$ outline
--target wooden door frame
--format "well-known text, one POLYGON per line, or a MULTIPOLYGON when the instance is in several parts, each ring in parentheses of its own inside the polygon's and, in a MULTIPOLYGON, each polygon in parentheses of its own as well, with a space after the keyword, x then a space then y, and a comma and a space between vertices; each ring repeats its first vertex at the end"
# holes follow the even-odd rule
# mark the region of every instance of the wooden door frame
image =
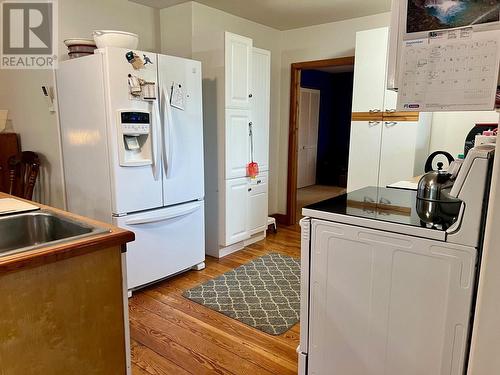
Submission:
POLYGON ((313 69, 337 66, 345 66, 354 65, 354 56, 295 63, 291 63, 290 107, 289 118, 288 159, 287 186, 287 202, 285 215, 278 215, 277 219, 283 224, 292 225, 296 224, 297 190, 298 149, 298 133, 297 129, 298 123, 298 106, 301 71, 305 69, 313 69))

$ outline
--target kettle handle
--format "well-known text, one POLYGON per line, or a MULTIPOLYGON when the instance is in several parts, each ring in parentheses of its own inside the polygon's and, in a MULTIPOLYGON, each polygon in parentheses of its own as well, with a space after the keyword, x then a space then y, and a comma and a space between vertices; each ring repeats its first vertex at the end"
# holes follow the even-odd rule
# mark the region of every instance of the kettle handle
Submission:
POLYGON ((450 164, 455 160, 453 156, 449 153, 445 151, 436 151, 429 155, 427 159, 424 169, 426 173, 432 171, 433 171, 432 164, 433 161, 436 156, 441 155, 445 156, 450 164))

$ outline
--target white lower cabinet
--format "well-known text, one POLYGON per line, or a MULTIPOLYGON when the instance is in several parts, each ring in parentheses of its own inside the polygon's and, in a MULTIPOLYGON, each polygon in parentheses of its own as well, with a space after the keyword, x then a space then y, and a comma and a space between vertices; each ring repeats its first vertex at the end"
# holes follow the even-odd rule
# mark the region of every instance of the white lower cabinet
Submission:
POLYGON ((368 186, 378 186, 380 155, 380 147, 382 136, 382 121, 353 121, 351 125, 351 129, 349 155, 348 178, 347 190, 350 192, 368 186))
POLYGON ((382 126, 383 130, 380 157, 380 164, 378 186, 384 186, 403 180, 405 180, 413 176, 417 159, 416 156, 418 122, 402 122, 384 121, 382 126))
POLYGON ((225 214, 225 233, 223 237, 226 242, 220 245, 228 246, 247 239, 256 233, 265 231, 267 227, 268 205, 268 172, 262 172, 254 180, 247 177, 228 180, 226 181, 225 214))
POLYGON ((223 237, 225 241, 222 245, 227 246, 246 239, 250 237, 247 226, 248 196, 248 180, 245 176, 244 178, 231 179, 226 181, 225 204, 225 236, 223 237))
POLYGON ((268 191, 267 174, 262 174, 249 181, 248 194, 248 198, 247 227, 250 235, 266 230, 268 213, 268 191))
POLYGON ((310 251, 309 318, 307 364, 307 374, 372 375, 463 375, 467 346, 468 332, 475 273, 476 249, 420 238, 313 219, 311 245, 310 251))

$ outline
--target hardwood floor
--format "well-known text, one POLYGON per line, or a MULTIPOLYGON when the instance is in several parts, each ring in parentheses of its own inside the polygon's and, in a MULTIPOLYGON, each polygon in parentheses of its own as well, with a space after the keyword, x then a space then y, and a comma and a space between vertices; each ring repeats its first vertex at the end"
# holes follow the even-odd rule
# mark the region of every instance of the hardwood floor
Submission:
POLYGON ((297 374, 297 355, 295 351, 299 341, 299 327, 298 323, 282 336, 273 336, 262 332, 182 297, 182 292, 232 269, 270 252, 277 252, 296 257, 300 257, 300 230, 298 226, 278 227, 278 234, 269 233, 266 239, 219 260, 208 256, 206 262, 207 267, 202 271, 190 271, 144 289, 135 293, 129 301, 133 375, 233 374, 240 375, 297 374))
POLYGON ((302 208, 305 206, 324 200, 338 196, 344 194, 346 191, 346 189, 342 187, 321 185, 313 185, 304 187, 297 190, 297 198, 296 213, 297 223, 302 217, 302 208))

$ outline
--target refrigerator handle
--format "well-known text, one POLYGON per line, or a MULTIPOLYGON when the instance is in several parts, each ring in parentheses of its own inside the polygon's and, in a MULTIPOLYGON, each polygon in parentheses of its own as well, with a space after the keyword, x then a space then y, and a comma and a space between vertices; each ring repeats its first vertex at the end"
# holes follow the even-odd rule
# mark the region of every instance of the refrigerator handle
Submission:
POLYGON ((144 216, 140 216, 129 219, 125 221, 125 225, 139 225, 152 223, 164 221, 181 217, 185 216, 194 212, 200 208, 201 204, 199 202, 195 202, 187 205, 183 205, 180 207, 174 207, 159 215, 151 215, 145 214, 144 216))
POLYGON ((168 93, 163 86, 161 89, 161 99, 163 104, 162 106, 164 118, 163 129, 163 156, 163 160, 164 170, 166 178, 170 177, 170 173, 172 164, 172 157, 173 147, 172 143, 173 125, 173 120, 172 111, 170 103, 170 98, 168 93))
POLYGON ((160 153, 159 146, 161 139, 161 128, 160 126, 161 122, 160 111, 159 107, 160 105, 159 99, 153 103, 154 115, 153 128, 152 126, 153 140, 152 139, 153 147, 153 163, 152 167, 153 169, 153 173, 155 181, 158 181, 160 176, 160 161, 159 157, 160 153))

